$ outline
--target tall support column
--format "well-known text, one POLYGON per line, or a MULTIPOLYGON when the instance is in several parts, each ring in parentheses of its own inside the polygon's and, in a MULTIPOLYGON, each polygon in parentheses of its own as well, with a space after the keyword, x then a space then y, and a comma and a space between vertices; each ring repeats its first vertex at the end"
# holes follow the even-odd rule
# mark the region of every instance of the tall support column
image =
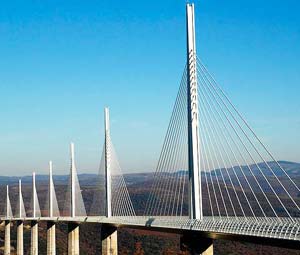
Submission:
POLYGON ((79 255, 79 224, 75 223, 69 223, 68 226, 68 255, 79 255))
POLYGON ((195 30, 195 25, 194 4, 187 4, 186 9, 187 35, 187 90, 188 118, 188 149, 189 171, 189 215, 190 219, 203 219, 202 204, 201 184, 200 165, 200 155, 199 132, 199 124, 198 101, 198 91, 196 63, 196 53, 195 30))
MULTIPOLYGON (((194 4, 187 4, 186 7, 187 45, 187 83, 188 129, 188 149, 189 171, 189 215, 190 219, 195 219, 202 220, 203 217, 201 182, 200 155, 199 119, 198 98, 197 65, 196 50, 195 18, 194 4)), ((200 239, 195 236, 185 235, 181 239, 181 245, 192 254, 213 255, 213 246, 212 239, 200 238, 200 239)))
POLYGON ((34 255, 38 255, 38 225, 37 221, 31 221, 31 253, 29 254, 34 255))
POLYGON ((117 229, 113 227, 103 226, 102 224, 101 228, 101 232, 102 248, 102 255, 117 255, 118 253, 117 233, 117 229))
POLYGON ((22 183, 20 179, 19 181, 19 218, 22 218, 23 216, 22 212, 23 210, 23 206, 22 191, 22 183))
POLYGON ((9 220, 6 220, 5 223, 5 240, 4 251, 4 255, 10 255, 11 247, 11 239, 10 235, 11 229, 11 224, 9 220))
POLYGON ((54 222, 48 221, 47 224, 47 255, 55 255, 56 253, 56 226, 54 222))
MULTIPOLYGON (((35 220, 34 219, 31 223, 31 255, 38 255, 38 222, 35 220)), ((37 204, 36 197, 36 187, 35 176, 35 172, 33 172, 32 179, 32 211, 33 209, 32 217, 35 218, 36 218, 36 202, 37 204)))
POLYGON ((9 187, 7 184, 6 189, 7 187, 6 192, 6 217, 7 219, 12 217, 13 215, 12 216, 11 205, 9 195, 9 187))
POLYGON ((36 198, 35 200, 36 196, 35 198, 36 190, 35 174, 35 172, 33 172, 32 177, 32 217, 35 218, 36 218, 36 198))
POLYGON ((23 235, 23 220, 22 222, 21 220, 17 222, 17 255, 22 255, 24 254, 24 250, 23 235))
MULTIPOLYGON (((69 223, 68 226, 68 255, 79 255, 79 224, 73 223, 69 223)), ((71 155, 71 217, 75 217, 76 215, 76 206, 75 187, 75 174, 76 176, 74 153, 74 145, 72 142, 70 147, 71 155)))
POLYGON ((48 215, 51 219, 53 216, 53 191, 54 193, 53 188, 53 175, 52 177, 53 166, 52 161, 49 161, 49 191, 48 197, 49 201, 48 208, 48 215))
POLYGON ((110 137, 110 133, 109 114, 109 109, 107 108, 105 108, 105 167, 106 187, 106 215, 107 217, 111 217, 112 216, 111 205, 111 178, 110 159, 110 150, 109 146, 110 140, 109 142, 110 137))
MULTIPOLYGON (((22 255, 24 254, 24 250, 23 233, 23 222, 24 221, 20 220, 18 221, 17 222, 17 255, 22 255)), ((21 180, 19 180, 19 215, 18 215, 20 219, 24 216, 22 212, 23 210, 22 190, 21 184, 21 180)))
MULTIPOLYGON (((11 224, 10 220, 6 220, 5 223, 5 237, 4 254, 6 255, 10 255, 11 247, 11 238, 10 234, 11 230, 11 224)), ((9 195, 9 187, 7 184, 6 197, 6 219, 10 219, 12 216, 10 200, 9 195)))
MULTIPOLYGON (((109 146, 110 140, 110 132, 109 109, 105 108, 104 112, 105 116, 105 162, 106 196, 106 216, 108 217, 112 217, 111 199, 111 169, 110 144, 109 146)), ((114 255, 118 254, 117 234, 117 230, 118 229, 105 226, 102 226, 101 229, 102 251, 102 255, 114 255)))
POLYGON ((71 143, 70 147, 71 165, 71 190, 70 194, 71 196, 70 203, 71 201, 70 211, 71 217, 75 217, 76 213, 76 208, 75 191, 75 167, 74 150, 74 143, 71 143))
MULTIPOLYGON (((54 222, 50 221, 48 221, 47 224, 47 255, 55 255, 56 253, 56 226, 54 222)), ((51 219, 53 216, 53 196, 54 192, 53 187, 53 178, 52 174, 53 168, 52 161, 50 161, 49 164, 49 192, 48 196, 49 202, 48 215, 51 219)))

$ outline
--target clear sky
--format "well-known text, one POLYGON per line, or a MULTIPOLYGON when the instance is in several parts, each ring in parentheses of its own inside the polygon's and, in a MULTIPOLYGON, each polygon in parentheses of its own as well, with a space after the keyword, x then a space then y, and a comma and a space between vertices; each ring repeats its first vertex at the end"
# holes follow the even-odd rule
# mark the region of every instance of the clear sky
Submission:
MULTIPOLYGON (((1 1, 0 16, 0 159, 1 175, 18 175, 29 174, 34 170, 40 173, 46 173, 48 160, 53 159, 56 174, 67 173, 69 166, 69 142, 75 142, 77 167, 79 172, 97 172, 103 143, 103 106, 109 106, 111 111, 111 134, 124 171, 151 171, 156 164, 185 62, 185 1, 174 0, 130 1, 115 1, 101 0, 95 1, 21 0, 1 1)), ((197 44, 198 54, 223 87, 232 100, 278 159, 300 161, 300 97, 300 2, 296 0, 276 1, 261 0, 243 1, 197 0, 196 6, 197 44)))

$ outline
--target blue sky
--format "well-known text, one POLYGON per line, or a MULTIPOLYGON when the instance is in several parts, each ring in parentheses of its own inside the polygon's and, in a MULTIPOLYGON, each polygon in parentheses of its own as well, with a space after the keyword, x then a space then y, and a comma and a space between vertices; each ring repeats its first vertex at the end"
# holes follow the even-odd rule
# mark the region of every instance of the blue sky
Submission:
MULTIPOLYGON (((55 173, 62 174, 67 172, 69 167, 69 142, 73 141, 76 146, 76 159, 79 172, 97 172, 103 141, 103 106, 109 106, 111 111, 111 130, 114 143, 124 171, 150 171, 156 164, 185 62, 185 1, 134 1, 64 1, 29 1, 3 1, 0 10, 0 121, 0 167, 2 175, 18 175, 29 174, 33 171, 46 174, 48 160, 54 160, 55 173)), ((300 30, 299 1, 237 1, 202 0, 196 2, 197 47, 199 55, 236 105, 278 159, 299 161, 300 99, 300 30)))

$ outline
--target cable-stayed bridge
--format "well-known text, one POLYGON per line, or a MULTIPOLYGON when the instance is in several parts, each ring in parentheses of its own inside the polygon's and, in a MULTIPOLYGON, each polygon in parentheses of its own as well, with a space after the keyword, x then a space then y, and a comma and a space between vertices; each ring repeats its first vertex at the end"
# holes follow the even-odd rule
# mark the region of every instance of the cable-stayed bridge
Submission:
POLYGON ((149 193, 142 213, 137 213, 124 179, 111 138, 109 120, 109 109, 105 108, 105 138, 99 171, 97 185, 90 210, 86 210, 76 170, 74 144, 70 145, 70 172, 64 207, 59 209, 52 175, 53 171, 52 161, 49 165, 49 179, 46 206, 45 210, 41 209, 36 188, 35 173, 32 178, 32 195, 30 210, 25 211, 21 179, 18 188, 18 200, 13 211, 8 186, 4 211, 1 220, 5 222, 5 254, 10 254, 10 238, 11 222, 17 222, 17 254, 24 255, 23 226, 25 221, 31 222, 31 254, 38 254, 38 222, 47 221, 47 254, 56 254, 56 223, 61 222, 68 222, 68 254, 79 254, 79 225, 86 223, 97 223, 101 228, 102 254, 117 254, 117 227, 127 227, 178 233, 182 235, 182 241, 193 254, 213 254, 213 239, 219 238, 250 241, 294 248, 300 247, 300 196, 299 181, 290 177, 289 173, 274 157, 248 124, 196 54, 195 17, 193 4, 187 4, 186 10, 187 32, 187 58, 171 117, 149 193))

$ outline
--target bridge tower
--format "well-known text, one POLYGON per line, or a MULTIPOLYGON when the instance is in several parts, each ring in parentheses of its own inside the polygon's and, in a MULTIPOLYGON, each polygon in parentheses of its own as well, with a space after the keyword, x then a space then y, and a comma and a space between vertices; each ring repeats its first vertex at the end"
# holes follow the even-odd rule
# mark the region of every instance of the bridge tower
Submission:
MULTIPOLYGON (((48 221, 47 224, 47 255, 55 255, 56 253, 56 226, 54 221, 48 221)), ((53 198, 55 193, 53 183, 53 166, 52 161, 49 161, 49 191, 48 198, 49 202, 48 207, 48 214, 49 218, 53 218, 54 217, 53 208, 54 207, 53 202, 53 198)))
POLYGON ((52 161, 49 161, 49 191, 48 197, 49 201, 48 208, 48 215, 51 219, 53 216, 53 184, 52 186, 53 182, 53 165, 52 161))
POLYGON ((23 255, 24 253, 23 234, 23 218, 27 217, 24 211, 24 207, 22 193, 22 184, 20 179, 19 182, 19 202, 18 207, 19 210, 18 215, 19 219, 17 222, 17 255, 23 255))
POLYGON ((12 217, 12 213, 10 200, 9 195, 9 187, 7 184, 6 197, 6 212, 5 229, 5 240, 4 251, 4 255, 10 255, 11 249, 11 234, 10 236, 11 224, 10 220, 12 217))
MULTIPOLYGON (((105 144, 104 151, 105 159, 104 157, 105 169, 105 177, 106 199, 106 217, 112 217, 112 210, 111 203, 112 199, 111 194, 111 162, 110 139, 110 127, 109 112, 109 108, 106 107, 104 110, 105 134, 105 144)), ((105 226, 101 226, 102 252, 103 255, 118 255, 117 237, 117 230, 115 227, 105 226)))
MULTIPOLYGON (((70 178, 71 182, 70 189, 71 189, 70 194, 70 215, 73 218, 77 217, 76 212, 76 186, 75 188, 76 182, 76 173, 75 158, 74 147, 74 143, 71 143, 70 146, 71 167, 71 174, 70 178)), ((77 223, 70 223, 72 222, 68 223, 68 254, 71 255, 79 255, 79 224, 77 223)))
POLYGON ((31 221, 31 254, 34 255, 38 255, 38 223, 36 219, 37 217, 37 199, 35 175, 35 172, 33 172, 32 177, 32 217, 35 219, 31 221))
POLYGON ((109 113, 109 109, 106 107, 104 110, 105 117, 104 121, 105 121, 105 166, 105 174, 106 202, 106 215, 107 217, 111 217, 112 216, 111 205, 111 173, 110 150, 109 146, 110 132, 109 113))
POLYGON ((70 199, 71 205, 70 211, 71 217, 75 217, 76 215, 76 206, 75 189, 75 174, 76 176, 75 167, 75 162, 74 147, 74 143, 71 143, 70 146, 71 165, 71 174, 70 179, 71 177, 71 183, 70 187, 71 191, 70 193, 71 197, 70 199))
POLYGON ((198 100, 197 66, 196 63, 196 45, 194 4, 187 4, 186 8, 187 52, 187 84, 188 128, 188 157, 189 179, 189 215, 190 219, 203 219, 202 202, 201 186, 200 163, 200 154, 199 131, 199 123, 198 100))
MULTIPOLYGON (((186 6, 186 20, 187 42, 187 89, 188 123, 188 157, 189 179, 189 215, 190 219, 203 220, 202 198, 201 183, 200 160, 200 146, 199 127, 198 92, 197 69, 196 41, 195 26, 195 19, 194 4, 188 4, 186 6)), ((189 234, 181 236, 181 247, 186 246, 192 254, 213 255, 213 246, 212 239, 206 238, 198 238, 195 236, 189 234)))

